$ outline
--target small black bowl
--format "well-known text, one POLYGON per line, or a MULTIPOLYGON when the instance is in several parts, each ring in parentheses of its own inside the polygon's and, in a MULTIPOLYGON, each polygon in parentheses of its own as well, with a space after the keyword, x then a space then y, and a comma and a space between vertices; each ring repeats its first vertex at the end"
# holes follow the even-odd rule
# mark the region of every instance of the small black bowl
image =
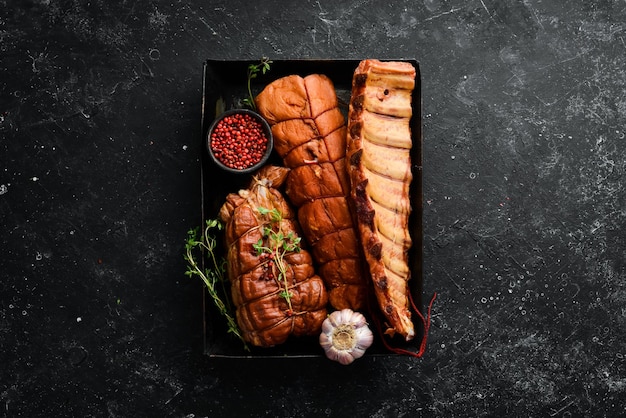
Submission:
POLYGON ((270 157, 273 150, 273 137, 269 123, 257 112, 247 109, 233 109, 224 112, 213 121, 207 133, 206 144, 209 155, 214 164, 224 171, 235 174, 248 174, 256 171, 264 165, 270 157), (224 127, 232 136, 226 137, 220 131, 224 127), (240 130, 244 126, 252 130, 252 133, 241 132, 240 130), (214 139, 214 134, 219 137, 214 139), (244 161, 247 157, 250 161, 244 161), (236 136, 238 131, 240 136, 236 136))

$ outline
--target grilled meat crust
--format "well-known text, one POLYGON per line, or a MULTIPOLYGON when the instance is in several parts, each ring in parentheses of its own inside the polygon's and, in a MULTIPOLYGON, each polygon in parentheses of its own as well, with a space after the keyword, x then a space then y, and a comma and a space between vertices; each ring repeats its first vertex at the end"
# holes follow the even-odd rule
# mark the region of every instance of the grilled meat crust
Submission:
POLYGON ((296 75, 287 76, 270 83, 256 98, 257 109, 268 121, 272 127, 275 149, 290 170, 285 193, 297 209, 297 216, 316 263, 329 292, 330 304, 336 309, 350 308, 357 311, 365 307, 367 295, 367 279, 362 253, 358 243, 357 230, 350 206, 350 184, 346 164, 346 121, 339 108, 333 82, 325 75, 313 74, 303 78, 296 75))
POLYGON ((282 294, 285 290, 284 283, 275 273, 269 274, 268 263, 254 247, 260 241, 265 243, 268 239, 263 234, 263 228, 269 226, 286 236, 291 233, 299 237, 300 231, 294 211, 277 188, 283 184, 289 170, 283 167, 266 166, 255 175, 248 189, 229 194, 220 210, 219 217, 225 224, 225 242, 227 249, 227 270, 233 303, 236 307, 236 318, 245 340, 255 346, 268 347, 284 343, 290 335, 296 336, 315 335, 319 333, 323 322, 327 315, 328 296, 322 279, 315 273, 311 256, 306 249, 286 253, 284 259, 287 268, 285 278, 290 293, 291 308, 282 294), (278 211, 282 218, 278 225, 273 225, 269 215, 260 212, 259 208, 278 211))
POLYGON ((347 158, 352 197, 356 207, 360 240, 369 268, 379 306, 388 321, 387 334, 401 334, 407 341, 412 339, 415 333, 410 311, 408 282, 411 276, 408 261, 408 252, 412 243, 409 231, 409 218, 411 211, 409 189, 412 178, 410 151, 412 144, 409 122, 412 115, 411 96, 415 84, 416 70, 409 62, 383 62, 376 60, 363 60, 354 72, 348 123, 347 158))

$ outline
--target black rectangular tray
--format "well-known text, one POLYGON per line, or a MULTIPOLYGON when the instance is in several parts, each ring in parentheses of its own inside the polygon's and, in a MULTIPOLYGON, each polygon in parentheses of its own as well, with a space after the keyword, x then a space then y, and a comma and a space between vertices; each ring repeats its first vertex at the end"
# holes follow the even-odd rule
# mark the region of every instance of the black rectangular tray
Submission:
MULTIPOLYGON (((201 198, 202 225, 208 219, 215 219, 227 194, 248 186, 251 176, 230 176, 218 170, 210 161, 206 149, 206 138, 209 127, 217 115, 225 110, 242 107, 242 100, 247 97, 247 69, 249 64, 255 64, 260 61, 240 60, 208 60, 204 63, 203 80, 201 130, 202 151, 201 162, 201 198)), ((210 357, 223 358, 236 358, 301 357, 324 356, 316 337, 291 339, 285 344, 271 348, 259 348, 251 347, 250 351, 245 351, 241 342, 228 332, 224 319, 216 309, 210 297, 204 288, 203 303, 204 333, 204 353, 210 357)), ((411 121, 413 178, 411 189, 412 211, 410 229, 413 245, 410 255, 412 275, 410 285, 413 299, 419 308, 422 304, 422 283, 423 277, 422 256, 423 252, 422 215, 422 148, 423 144, 421 80, 419 63, 412 59, 394 59, 412 63, 416 70, 416 82, 413 94, 413 116, 411 121)), ((302 59, 298 60, 272 60, 270 71, 252 80, 252 91, 255 96, 269 83, 281 77, 293 74, 304 76, 311 74, 324 74, 333 81, 342 110, 347 121, 347 110, 350 99, 352 78, 360 60, 345 59, 333 60, 302 59)), ((393 345, 404 349, 417 350, 421 337, 422 328, 420 320, 415 322, 416 336, 414 341, 409 343, 393 340, 393 345)), ((392 355, 381 342, 376 330, 371 326, 376 340, 365 355, 392 355)), ((269 163, 281 164, 280 159, 274 155, 269 163)))

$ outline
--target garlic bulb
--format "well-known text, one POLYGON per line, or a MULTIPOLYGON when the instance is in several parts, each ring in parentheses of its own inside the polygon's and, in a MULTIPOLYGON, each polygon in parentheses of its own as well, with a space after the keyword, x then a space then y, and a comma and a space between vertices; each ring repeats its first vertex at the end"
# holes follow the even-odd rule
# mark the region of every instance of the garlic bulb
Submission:
POLYGON ((344 365, 348 365, 358 358, 362 357, 366 350, 373 343, 373 333, 369 328, 365 318, 361 313, 355 312, 349 309, 345 309, 331 313, 325 320, 322 325, 322 332, 319 338, 320 344, 324 350, 327 357, 344 365))

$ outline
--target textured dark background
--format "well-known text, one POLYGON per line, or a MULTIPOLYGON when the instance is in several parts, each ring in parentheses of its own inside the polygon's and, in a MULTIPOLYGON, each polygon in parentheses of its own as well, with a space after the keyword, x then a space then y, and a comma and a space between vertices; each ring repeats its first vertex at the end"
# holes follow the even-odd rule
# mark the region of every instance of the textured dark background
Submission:
POLYGON ((626 239, 625 235, 626 5, 624 1, 471 0, 377 1, 209 1, 3 0, 0 9, 0 416, 190 417, 239 416, 504 416, 619 416, 626 405, 626 239), (438 291, 428 352, 423 359, 367 357, 346 368, 324 360, 212 360, 202 355, 201 284, 184 276, 183 243, 187 229, 199 223, 200 108, 202 63, 206 58, 256 59, 264 55, 276 58, 416 58, 421 62, 424 108, 425 296, 438 291))

